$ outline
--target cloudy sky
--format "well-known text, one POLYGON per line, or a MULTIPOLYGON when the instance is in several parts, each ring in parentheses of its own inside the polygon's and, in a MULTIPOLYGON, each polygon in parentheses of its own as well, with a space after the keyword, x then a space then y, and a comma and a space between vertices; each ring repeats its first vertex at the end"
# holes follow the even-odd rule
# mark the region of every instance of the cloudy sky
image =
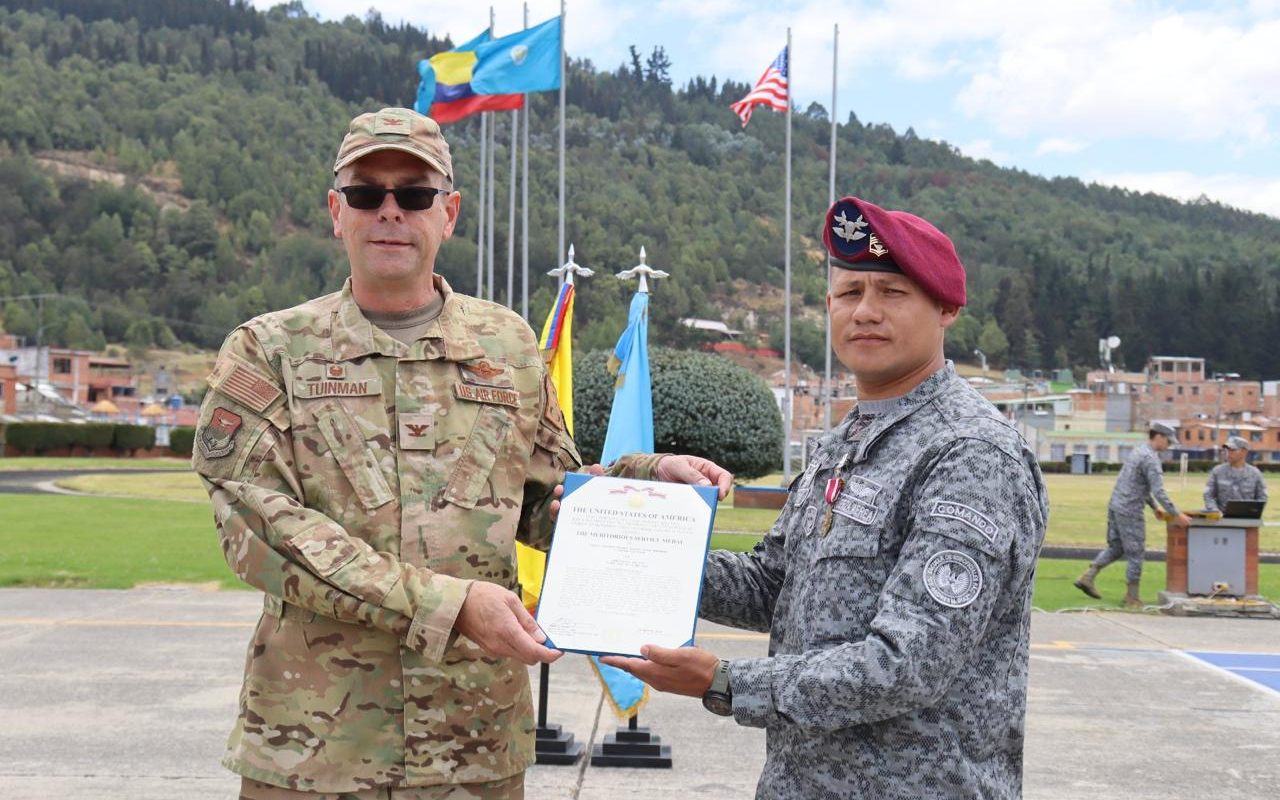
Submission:
MULTIPOLYGON (((1193 1, 1187 0, 842 0, 653 0, 569 0, 566 21, 568 52, 609 70, 626 60, 629 44, 646 54, 657 44, 667 49, 677 85, 697 74, 753 82, 783 46, 788 25, 793 33, 792 86, 800 109, 815 100, 831 107, 833 25, 840 25, 838 115, 843 121, 851 110, 864 122, 887 122, 900 132, 912 126, 919 136, 949 141, 967 154, 1046 176, 1067 175, 1190 199, 1203 194, 1230 205, 1280 217, 1280 0, 1193 1)), ((370 0, 388 22, 405 21, 464 41, 488 25, 488 4, 438 0, 370 0)), ((498 36, 522 27, 522 2, 493 0, 498 36)), ((327 20, 342 17, 356 5, 347 0, 302 0, 311 13, 327 20)), ((555 0, 529 0, 530 23, 542 22, 560 11, 555 0)), ((261 8, 275 4, 269 0, 253 0, 261 8)))

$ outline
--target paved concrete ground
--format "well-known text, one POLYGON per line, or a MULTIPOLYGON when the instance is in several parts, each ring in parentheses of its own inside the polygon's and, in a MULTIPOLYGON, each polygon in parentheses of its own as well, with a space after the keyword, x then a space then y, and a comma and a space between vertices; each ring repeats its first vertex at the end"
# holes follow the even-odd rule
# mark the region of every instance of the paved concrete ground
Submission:
MULTIPOLYGON (((0 589, 0 795, 9 800, 127 800, 233 798, 238 780, 217 765, 235 710, 244 649, 261 604, 256 593, 153 588, 128 591, 0 589)), ((1117 614, 1037 615, 1034 620, 1025 795, 1032 800, 1221 798, 1274 800, 1280 780, 1280 694, 1186 656, 1181 650, 1280 653, 1280 622, 1189 619, 1117 614)), ((675 768, 655 771, 577 767, 534 767, 527 776, 529 800, 600 800, 630 797, 750 798, 763 758, 764 734, 706 714, 694 700, 656 695, 641 716, 674 750, 675 768)), ((572 655, 552 669, 551 718, 584 740, 597 741, 616 726, 583 659, 572 655)), ((727 658, 764 653, 764 638, 708 624, 701 626, 701 643, 727 658)))

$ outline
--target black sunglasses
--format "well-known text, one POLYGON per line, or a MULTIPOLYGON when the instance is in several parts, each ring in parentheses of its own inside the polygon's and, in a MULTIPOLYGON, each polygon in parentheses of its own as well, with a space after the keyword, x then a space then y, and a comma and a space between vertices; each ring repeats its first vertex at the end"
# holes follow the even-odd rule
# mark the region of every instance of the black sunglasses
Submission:
POLYGON ((436 195, 449 195, 452 190, 418 186, 408 186, 391 189, 379 186, 361 185, 350 185, 337 190, 345 195, 348 205, 357 210, 374 210, 381 207, 387 194, 393 194, 396 202, 401 209, 407 211, 415 211, 431 209, 436 195))

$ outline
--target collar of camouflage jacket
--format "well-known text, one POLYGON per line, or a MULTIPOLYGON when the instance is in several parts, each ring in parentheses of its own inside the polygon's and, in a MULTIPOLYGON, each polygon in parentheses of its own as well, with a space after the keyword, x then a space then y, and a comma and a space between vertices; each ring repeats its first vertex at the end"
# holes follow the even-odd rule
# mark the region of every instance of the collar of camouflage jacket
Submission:
POLYGON ((422 338, 409 344, 402 343, 370 322, 357 305, 351 291, 351 278, 344 282, 338 307, 333 312, 331 323, 333 355, 336 360, 349 360, 373 354, 396 357, 403 360, 444 359, 450 361, 462 361, 481 357, 485 354, 465 324, 467 298, 454 292, 443 277, 437 274, 432 277, 436 290, 442 294, 444 301, 440 315, 430 324, 422 338))
MULTIPOLYGON (((882 435, 900 421, 908 417, 929 402, 954 381, 959 380, 955 372, 953 362, 948 359, 943 366, 899 399, 893 410, 879 417, 863 435, 852 463, 858 463, 864 460, 869 450, 882 435)), ((853 420, 852 413, 829 435, 844 439, 853 420)))

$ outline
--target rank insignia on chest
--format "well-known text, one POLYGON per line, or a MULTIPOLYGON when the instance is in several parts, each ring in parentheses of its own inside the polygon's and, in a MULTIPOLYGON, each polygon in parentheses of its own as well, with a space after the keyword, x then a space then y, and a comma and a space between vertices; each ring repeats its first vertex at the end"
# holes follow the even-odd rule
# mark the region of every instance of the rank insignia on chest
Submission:
POLYGON ((399 418, 398 445, 403 450, 429 450, 435 448, 435 418, 433 413, 400 413, 399 418))

